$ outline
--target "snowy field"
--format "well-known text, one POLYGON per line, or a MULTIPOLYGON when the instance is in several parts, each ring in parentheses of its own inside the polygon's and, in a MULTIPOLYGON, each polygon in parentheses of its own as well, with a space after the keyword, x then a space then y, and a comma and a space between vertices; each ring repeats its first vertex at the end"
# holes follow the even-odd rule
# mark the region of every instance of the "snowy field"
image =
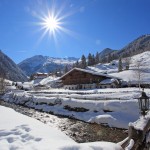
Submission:
POLYGON ((123 71, 119 72, 118 71, 118 60, 114 60, 110 63, 102 64, 100 64, 93 66, 88 67, 87 69, 101 73, 107 73, 109 75, 115 76, 121 78, 125 81, 129 82, 130 84, 133 83, 138 83, 138 75, 136 69, 137 71, 137 65, 139 61, 140 63, 140 67, 139 67, 141 71, 141 83, 145 83, 146 84, 150 83, 150 78, 149 74, 150 66, 150 51, 147 51, 142 53, 131 57, 130 62, 130 66, 129 70, 125 70, 125 62, 126 61, 122 60, 123 64, 123 71))
MULTIPOLYGON (((10 102, 27 106, 33 108, 47 112, 52 112, 55 114, 63 115, 71 117, 88 122, 108 125, 111 127, 123 128, 128 129, 129 122, 135 122, 139 117, 139 113, 138 102, 137 98, 140 97, 141 90, 140 92, 138 88, 122 88, 118 89, 108 89, 88 90, 76 91, 60 89, 55 89, 39 91, 38 92, 32 91, 28 92, 15 90, 4 95, 3 99, 8 102, 10 102)), ((145 91, 150 97, 150 89, 145 89, 145 91)))
POLYGON ((6 107, 0 106, 0 150, 122 150, 121 146, 118 144, 107 142, 96 142, 79 144, 74 141, 68 137, 63 133, 60 131, 54 128, 48 126, 44 124, 39 121, 26 116, 18 113, 11 109, 6 107), (5 113, 5 118, 4 116, 5 113))

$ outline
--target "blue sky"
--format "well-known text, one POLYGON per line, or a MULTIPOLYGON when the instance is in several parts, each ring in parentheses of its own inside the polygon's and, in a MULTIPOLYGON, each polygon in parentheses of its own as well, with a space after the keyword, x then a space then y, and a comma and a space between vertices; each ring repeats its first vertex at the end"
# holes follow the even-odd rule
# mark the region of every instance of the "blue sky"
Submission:
POLYGON ((140 36, 144 34, 149 34, 150 26, 150 14, 149 16, 150 8, 150 0, 42 0, 0 0, 0 49, 17 63, 27 58, 31 57, 35 55, 42 55, 54 57, 79 57, 83 54, 88 55, 88 53, 94 53, 99 52, 105 48, 120 49, 133 40, 140 36), (55 11, 54 15, 59 13, 58 18, 64 17, 61 20, 62 24, 59 25, 66 31, 58 30, 60 29, 55 30, 55 37, 47 33, 42 38, 42 36, 45 31, 44 29, 41 30, 42 26, 38 24, 42 22, 42 17, 48 16, 48 12, 52 12, 52 10, 56 10, 55 11))

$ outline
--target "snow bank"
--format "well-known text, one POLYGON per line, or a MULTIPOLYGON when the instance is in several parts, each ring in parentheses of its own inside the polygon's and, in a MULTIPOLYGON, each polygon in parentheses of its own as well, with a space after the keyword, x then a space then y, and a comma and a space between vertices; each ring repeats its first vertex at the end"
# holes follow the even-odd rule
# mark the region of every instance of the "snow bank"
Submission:
POLYGON ((64 106, 70 106, 72 108, 83 108, 87 109, 91 111, 102 111, 104 107, 104 101, 99 101, 101 102, 89 100, 82 100, 72 99, 68 98, 70 99, 64 98, 66 99, 61 99, 63 107, 64 106))
POLYGON ((131 139, 128 146, 124 149, 127 150, 131 150, 133 148, 134 144, 134 140, 132 139, 131 139))
POLYGON ((64 134, 57 130, 48 126, 47 126, 40 122, 31 118, 18 113, 11 109, 0 106, 0 118, 1 122, 0 127, 0 145, 1 149, 6 150, 15 149, 24 150, 39 149, 37 150, 46 149, 56 149, 64 145, 67 145, 74 144, 76 143, 64 134), (3 114, 5 114, 5 117, 3 117, 3 114))
POLYGON ((39 121, 26 116, 18 113, 11 109, 6 107, 0 106, 0 121, 1 119, 0 128, 0 149, 5 150, 15 149, 24 150, 34 150, 32 149, 41 150, 92 150, 122 150, 122 148, 118 145, 114 143, 106 142, 96 142, 79 144, 74 141, 68 137, 63 133, 60 131, 56 129, 46 125, 40 122, 39 121), (2 115, 5 114, 5 117, 2 115))
POLYGON ((51 98, 47 97, 35 97, 34 95, 33 101, 34 103, 39 104, 44 104, 42 103, 49 104, 55 104, 57 99, 56 97, 49 97, 51 98))
POLYGON ((102 124, 106 124, 112 127, 124 128, 128 128, 128 126, 129 122, 133 122, 137 120, 139 117, 139 113, 138 104, 137 100, 132 98, 139 95, 139 92, 135 91, 138 89, 130 89, 126 88, 128 89, 116 89, 116 91, 112 89, 111 93, 109 89, 105 90, 101 90, 101 93, 97 94, 83 94, 85 95, 77 94, 69 94, 69 95, 62 92, 61 91, 61 94, 56 93, 60 90, 53 94, 44 93, 42 90, 40 97, 40 92, 37 92, 37 96, 35 93, 23 91, 17 91, 10 92, 4 95, 3 99, 8 102, 12 102, 18 104, 25 105, 25 106, 33 108, 47 112, 52 112, 55 114, 63 115, 76 118, 83 121, 102 124), (98 97, 105 99, 109 94, 109 97, 114 99, 114 100, 87 100, 72 98, 72 96, 75 97, 86 97, 90 98, 93 97, 91 96, 99 98, 98 97), (116 100, 115 99, 115 95, 120 96, 120 100, 116 100), (122 100, 126 98, 128 98, 128 100, 122 100))
POLYGON ((133 123, 128 124, 131 126, 132 126, 137 130, 144 130, 144 129, 148 123, 150 119, 150 112, 147 112, 149 113, 145 116, 144 117, 142 116, 135 122, 133 123))

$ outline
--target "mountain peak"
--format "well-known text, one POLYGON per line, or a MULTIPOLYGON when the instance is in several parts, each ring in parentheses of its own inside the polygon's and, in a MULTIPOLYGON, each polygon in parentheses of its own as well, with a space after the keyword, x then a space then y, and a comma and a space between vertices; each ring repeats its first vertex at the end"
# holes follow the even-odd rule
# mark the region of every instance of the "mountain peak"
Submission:
POLYGON ((30 76, 32 74, 37 72, 48 73, 52 71, 54 71, 58 69, 62 69, 66 66, 64 65, 71 65, 77 61, 78 59, 73 57, 63 58, 57 58, 46 56, 38 55, 36 55, 30 58, 26 59, 18 64, 18 65, 26 74, 30 76))
POLYGON ((129 56, 127 55, 131 56, 147 51, 149 51, 150 49, 150 34, 146 34, 144 35, 143 35, 134 40, 127 45, 123 48, 120 50, 118 54, 124 56, 129 56))
POLYGON ((100 52, 99 55, 101 58, 104 57, 109 54, 115 51, 117 51, 109 48, 106 48, 100 52))

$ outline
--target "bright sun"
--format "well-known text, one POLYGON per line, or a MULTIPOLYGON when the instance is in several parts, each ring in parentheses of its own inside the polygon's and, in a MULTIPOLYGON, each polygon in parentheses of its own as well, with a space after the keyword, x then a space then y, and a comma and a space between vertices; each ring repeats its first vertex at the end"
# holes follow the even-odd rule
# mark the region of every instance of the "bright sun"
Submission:
POLYGON ((41 21, 37 24, 41 26, 41 30, 42 30, 44 31, 41 37, 41 39, 48 33, 50 37, 54 37, 52 38, 56 39, 56 33, 60 32, 58 31, 63 31, 64 29, 62 21, 61 23, 62 18, 57 16, 54 12, 50 12, 50 10, 47 15, 41 16, 40 19, 41 21))
POLYGON ((41 18, 42 20, 40 23, 40 24, 43 30, 44 28, 45 32, 44 34, 49 33, 49 35, 54 37, 56 33, 60 28, 61 30, 61 23, 57 17, 49 13, 48 15, 41 18))
POLYGON ((40 14, 36 16, 39 20, 39 22, 36 22, 36 25, 40 26, 40 29, 39 30, 43 32, 39 40, 40 41, 48 34, 51 39, 55 39, 54 40, 57 44, 57 37, 59 37, 61 36, 58 36, 58 34, 60 35, 63 32, 64 33, 72 36, 73 32, 65 27, 67 24, 65 19, 69 17, 69 16, 73 14, 71 13, 65 13, 64 10, 65 7, 59 8, 61 9, 56 9, 55 5, 50 9, 49 7, 46 12, 42 12, 42 10, 40 14))
POLYGON ((46 28, 51 32, 53 32, 59 28, 59 22, 55 17, 49 16, 45 18, 43 23, 45 27, 46 28))

